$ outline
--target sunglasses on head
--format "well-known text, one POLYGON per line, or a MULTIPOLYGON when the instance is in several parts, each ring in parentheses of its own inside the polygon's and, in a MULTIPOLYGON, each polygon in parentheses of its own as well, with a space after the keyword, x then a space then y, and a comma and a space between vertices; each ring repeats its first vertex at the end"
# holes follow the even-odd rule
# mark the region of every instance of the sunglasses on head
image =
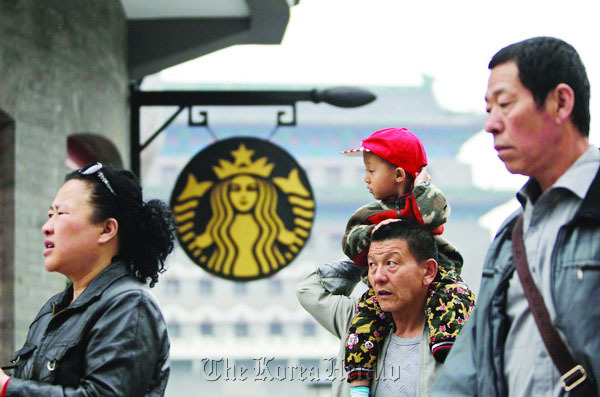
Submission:
POLYGON ((104 174, 101 170, 103 166, 100 162, 95 162, 97 163, 92 163, 78 170, 79 173, 83 175, 89 175, 96 174, 100 180, 104 185, 113 195, 116 199, 117 196, 115 192, 107 179, 104 174))

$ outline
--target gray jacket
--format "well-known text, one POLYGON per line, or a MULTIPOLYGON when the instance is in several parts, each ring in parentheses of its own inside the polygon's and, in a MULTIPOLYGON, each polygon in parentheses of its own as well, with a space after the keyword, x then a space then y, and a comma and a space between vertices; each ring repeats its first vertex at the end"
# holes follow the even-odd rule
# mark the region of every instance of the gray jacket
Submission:
MULTIPOLYGON (((318 270, 310 274, 297 285, 297 296, 303 307, 327 330, 341 340, 337 360, 337 369, 332 381, 332 397, 350 396, 346 373, 343 369, 345 342, 348 335, 348 329, 354 316, 357 305, 357 299, 348 296, 352 291, 360 279, 361 268, 359 268, 350 260, 321 265, 318 270)), ((428 340, 429 334, 425 326, 421 343, 421 357, 417 390, 419 396, 427 396, 435 378, 439 365, 434 359, 429 350, 428 340)), ((383 376, 382 370, 390 338, 389 334, 385 339, 381 354, 378 358, 376 378, 370 383, 373 396, 377 388, 377 379, 383 376)))
MULTIPOLYGON (((560 229, 552 255, 551 293, 556 311, 555 327, 561 331, 576 361, 583 366, 599 393, 598 382, 600 375, 600 332, 600 306, 598 302, 598 290, 600 286, 600 169, 578 211, 572 220, 560 229)), ((484 265, 479 297, 473 314, 466 324, 448 357, 432 392, 436 396, 506 396, 508 391, 504 378, 503 357, 503 346, 509 327, 505 312, 508 283, 514 272, 511 239, 512 229, 521 210, 517 211, 507 219, 501 227, 490 247, 484 265)))
POLYGON ((16 368, 8 385, 6 397, 99 396, 163 396, 169 375, 169 341, 165 323, 158 307, 143 284, 132 277, 123 263, 114 262, 100 273, 71 305, 72 286, 49 300, 40 311, 31 325, 24 346, 15 353, 16 368))

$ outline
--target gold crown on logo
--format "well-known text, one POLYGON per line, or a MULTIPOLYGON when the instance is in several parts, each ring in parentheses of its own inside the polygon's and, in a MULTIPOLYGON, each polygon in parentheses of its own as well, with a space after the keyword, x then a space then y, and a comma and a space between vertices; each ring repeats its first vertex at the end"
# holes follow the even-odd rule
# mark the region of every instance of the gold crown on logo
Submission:
POLYGON ((242 143, 237 150, 231 151, 231 154, 234 159, 233 163, 223 159, 219 159, 219 166, 213 166, 212 169, 219 179, 224 179, 233 175, 240 174, 251 174, 263 177, 265 178, 269 176, 274 166, 273 162, 267 164, 267 157, 262 157, 253 162, 251 158, 255 151, 247 149, 244 143, 242 143))

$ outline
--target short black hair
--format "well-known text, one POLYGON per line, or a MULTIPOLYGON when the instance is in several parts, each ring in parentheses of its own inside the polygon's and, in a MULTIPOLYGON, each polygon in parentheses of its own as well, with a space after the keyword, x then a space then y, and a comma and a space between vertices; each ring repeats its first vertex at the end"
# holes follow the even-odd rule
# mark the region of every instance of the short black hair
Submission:
POLYGON ((513 61, 517 66, 521 83, 531 92, 539 108, 543 106, 550 91, 554 89, 559 83, 564 83, 570 86, 574 91, 575 101, 572 113, 572 122, 583 136, 589 136, 590 114, 589 106, 590 96, 590 85, 585 68, 577 51, 569 44, 562 40, 551 37, 536 37, 509 45, 496 53, 492 58, 488 66, 490 70, 499 65, 513 61))
POLYGON ((371 242, 382 241, 396 239, 405 240, 411 253, 418 262, 422 262, 429 259, 433 259, 438 260, 438 248, 431 232, 427 230, 424 226, 414 221, 408 220, 402 220, 395 222, 391 222, 381 226, 371 235, 371 242))
POLYGON ((142 187, 137 177, 129 171, 108 165, 103 165, 101 171, 114 191, 114 195, 99 178, 97 173, 86 175, 82 174, 77 170, 65 176, 65 182, 73 179, 84 181, 91 185, 92 222, 96 223, 101 222, 109 218, 116 218, 118 226, 119 251, 116 258, 120 259, 128 265, 130 273, 140 281, 146 283, 152 288, 158 280, 158 275, 165 271, 165 260, 174 247, 175 232, 172 212, 164 202, 157 200, 144 201, 142 195, 142 187))

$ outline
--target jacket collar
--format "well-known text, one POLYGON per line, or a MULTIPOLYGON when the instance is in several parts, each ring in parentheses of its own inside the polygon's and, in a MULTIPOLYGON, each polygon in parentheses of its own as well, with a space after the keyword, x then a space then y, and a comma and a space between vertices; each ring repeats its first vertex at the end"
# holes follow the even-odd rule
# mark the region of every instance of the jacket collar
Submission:
MULTIPOLYGON (((569 223, 570 224, 577 222, 583 219, 591 219, 600 220, 600 207, 598 204, 600 201, 600 166, 578 210, 573 218, 569 223)), ((517 194, 517 198, 523 207, 525 205, 526 197, 524 193, 526 192, 533 197, 537 198, 542 193, 536 180, 530 179, 522 189, 517 194)), ((505 227, 513 227, 517 217, 517 213, 515 213, 510 221, 505 224, 505 227)), ((522 211, 518 211, 519 214, 522 211)))
POLYGON ((575 217, 575 220, 581 218, 591 218, 596 220, 600 219, 600 207, 598 204, 600 201, 600 166, 595 177, 587 192, 585 197, 575 217))
MULTIPOLYGON (((117 260, 113 262, 99 273, 90 283, 73 304, 67 306, 70 308, 75 308, 83 306, 100 296, 105 290, 117 280, 130 274, 126 266, 123 262, 117 260)), ((66 289, 53 300, 52 304, 58 304, 69 296, 72 296, 72 283, 66 289)))

